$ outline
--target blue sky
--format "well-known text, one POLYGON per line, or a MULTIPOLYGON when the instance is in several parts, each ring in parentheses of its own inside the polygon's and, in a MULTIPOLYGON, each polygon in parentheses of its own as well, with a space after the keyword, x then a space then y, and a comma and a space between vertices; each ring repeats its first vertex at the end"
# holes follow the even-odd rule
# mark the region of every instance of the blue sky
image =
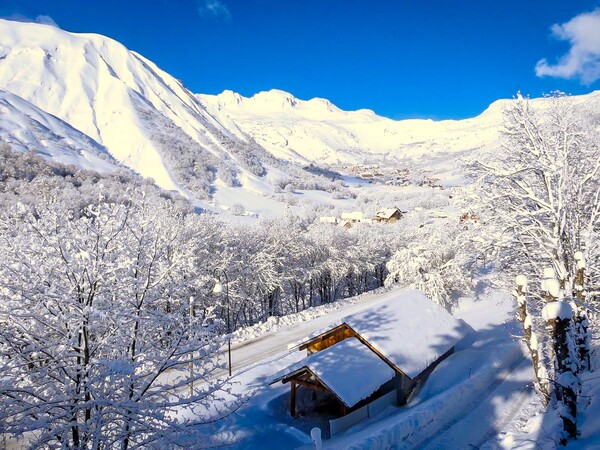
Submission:
POLYGON ((273 88, 285 90, 302 99, 324 96, 343 109, 368 108, 391 118, 427 117, 436 118, 465 118, 481 113, 494 99, 510 97, 518 90, 535 97, 557 89, 573 94, 586 93, 600 87, 600 1, 564 0, 439 0, 105 0, 101 1, 45 0, 3 0, 0 4, 0 16, 25 20, 55 22, 63 29, 76 32, 95 32, 109 36, 139 52, 182 81, 194 92, 212 94, 231 89, 246 96, 273 88))

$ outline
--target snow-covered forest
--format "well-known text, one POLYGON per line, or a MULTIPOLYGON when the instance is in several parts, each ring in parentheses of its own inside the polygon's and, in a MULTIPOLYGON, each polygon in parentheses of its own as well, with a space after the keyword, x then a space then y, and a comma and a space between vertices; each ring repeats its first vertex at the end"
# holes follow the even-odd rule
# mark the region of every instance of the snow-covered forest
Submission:
POLYGON ((217 215, 197 214, 184 198, 166 193, 128 171, 105 176, 63 165, 49 164, 36 154, 15 152, 6 144, 0 151, 1 211, 0 219, 1 327, 0 338, 3 377, 0 416, 9 434, 33 433, 37 445, 87 447, 96 442, 124 442, 135 447, 164 437, 181 426, 168 413, 183 404, 211 401, 221 387, 215 385, 207 398, 181 398, 181 392, 192 380, 211 380, 210 373, 220 366, 214 353, 229 331, 361 293, 395 281, 419 287, 437 302, 451 309, 451 294, 469 291, 469 252, 457 241, 466 241, 467 230, 458 225, 452 230, 431 225, 424 231, 417 222, 356 226, 351 229, 310 222, 294 216, 261 221, 253 225, 222 222, 217 215), (228 283, 228 304, 222 295, 212 294, 215 270, 225 271, 228 283), (172 384, 163 378, 166 373, 187 368, 191 364, 195 368, 172 384))

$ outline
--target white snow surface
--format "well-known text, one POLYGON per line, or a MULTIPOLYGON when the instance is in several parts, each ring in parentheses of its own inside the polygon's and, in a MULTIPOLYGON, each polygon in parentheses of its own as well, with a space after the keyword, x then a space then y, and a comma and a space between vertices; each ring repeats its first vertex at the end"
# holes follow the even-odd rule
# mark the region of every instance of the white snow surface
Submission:
POLYGON ((382 296, 382 300, 363 311, 347 316, 325 328, 314 333, 302 341, 315 337, 332 328, 343 323, 348 325, 404 373, 413 379, 432 363, 453 347, 472 330, 469 326, 455 318, 442 307, 435 304, 418 290, 412 289, 394 290, 382 296))
POLYGON ((542 310, 542 316, 545 321, 560 319, 562 320, 572 318, 572 308, 570 304, 565 302, 559 301, 555 301, 546 304, 542 310))
POLYGON ((60 163, 74 165, 82 169, 93 170, 100 172, 112 172, 118 167, 116 161, 112 159, 104 147, 60 119, 45 112, 18 96, 0 89, 0 141, 10 144, 13 149, 24 151, 34 151, 44 157, 60 163))
POLYGON ((308 356, 300 362, 293 364, 273 377, 273 382, 278 381, 285 376, 306 367, 313 373, 327 386, 350 408, 360 401, 367 398, 384 384, 395 376, 395 371, 377 355, 356 338, 348 338, 326 349, 308 356))

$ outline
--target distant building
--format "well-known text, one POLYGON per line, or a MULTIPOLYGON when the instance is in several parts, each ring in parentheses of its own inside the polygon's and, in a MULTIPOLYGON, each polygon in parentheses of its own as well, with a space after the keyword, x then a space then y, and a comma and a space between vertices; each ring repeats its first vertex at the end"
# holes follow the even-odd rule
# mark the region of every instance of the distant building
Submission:
POLYGON ((354 211, 352 212, 342 212, 341 217, 342 220, 345 220, 353 222, 357 222, 364 218, 364 216, 362 212, 358 211, 354 211))
POLYGON ((338 225, 347 229, 351 228, 352 226, 353 221, 349 220, 345 220, 341 219, 343 220, 338 221, 338 225))
POLYGON ((401 219, 402 217, 402 212, 397 208, 389 208, 378 211, 376 214, 374 221, 378 222, 382 222, 393 223, 401 219))
POLYGON ((323 216, 319 218, 319 222, 322 223, 328 223, 337 224, 338 220, 336 217, 328 216, 323 216))
POLYGON ((473 211, 462 214, 460 218, 460 222, 465 223, 472 223, 476 224, 479 223, 480 219, 478 215, 474 212, 471 212, 473 211))

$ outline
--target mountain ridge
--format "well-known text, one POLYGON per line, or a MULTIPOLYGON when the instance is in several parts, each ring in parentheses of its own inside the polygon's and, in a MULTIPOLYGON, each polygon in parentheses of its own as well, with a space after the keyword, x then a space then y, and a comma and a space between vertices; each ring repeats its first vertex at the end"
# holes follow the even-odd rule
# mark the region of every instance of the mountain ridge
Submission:
MULTIPOLYGON (((492 150, 498 147, 503 108, 512 100, 497 100, 479 115, 469 119, 436 121, 429 119, 395 120, 377 115, 371 110, 344 111, 327 99, 317 98, 302 100, 287 92, 275 89, 246 97, 229 90, 217 95, 195 94, 149 59, 108 37, 91 33, 72 33, 47 25, 0 20, 0 86, 4 108, 0 118, 0 138, 21 150, 37 148, 47 156, 89 169, 110 170, 119 163, 154 181, 163 188, 177 191, 200 206, 220 204, 225 207, 242 200, 259 208, 271 196, 287 184, 298 186, 318 185, 333 181, 318 171, 303 171, 302 167, 312 164, 322 167, 377 163, 402 165, 413 160, 425 165, 430 158, 458 158, 467 152, 492 150), (37 129, 42 134, 26 133, 28 128, 37 129)), ((575 98, 581 102, 600 102, 600 91, 575 98)))

